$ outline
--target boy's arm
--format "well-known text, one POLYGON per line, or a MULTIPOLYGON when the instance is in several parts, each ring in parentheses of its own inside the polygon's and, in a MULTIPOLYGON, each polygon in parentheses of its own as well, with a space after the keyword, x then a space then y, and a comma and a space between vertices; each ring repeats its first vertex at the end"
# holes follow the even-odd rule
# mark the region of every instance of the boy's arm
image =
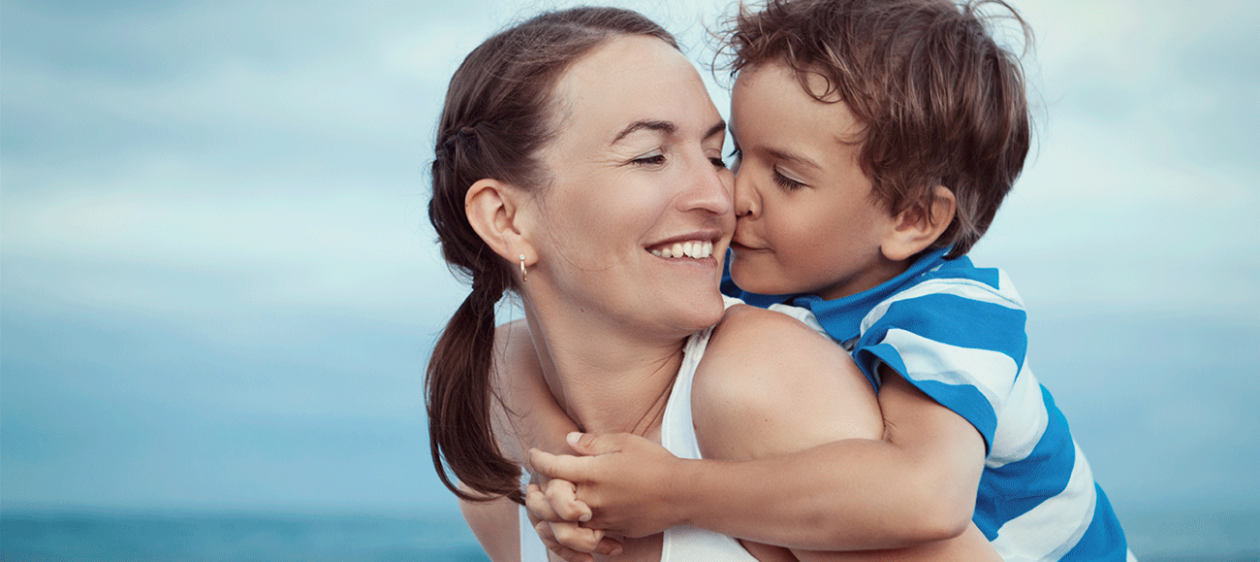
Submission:
MULTIPOLYGON (((835 441, 879 443, 886 430, 871 385, 842 349, 797 321, 780 314, 756 309, 733 309, 712 337, 713 362, 705 361, 696 375, 692 396, 694 425, 705 458, 739 461, 775 457, 835 441)), ((864 546, 849 545, 829 548, 832 552, 792 548, 789 553, 804 562, 884 560, 888 557, 919 560, 1001 561, 992 547, 970 522, 970 510, 957 530, 908 543, 904 549, 871 551, 864 546)), ((783 498, 767 498, 764 503, 735 493, 728 509, 755 513, 763 524, 774 517, 763 507, 789 503, 783 498)), ((744 540, 744 546, 761 560, 786 559, 787 549, 744 540)), ((874 505, 902 499, 883 496, 857 499, 874 505)), ((823 513, 823 525, 846 524, 833 513, 823 513)), ((876 472, 876 479, 883 482, 894 475, 876 472)), ((816 494, 823 486, 816 482, 810 485, 816 494)), ((779 479, 796 477, 791 473, 784 473, 779 479)), ((757 483, 743 481, 744 489, 757 483)), ((884 520, 883 526, 901 524, 884 520)))
POLYGON ((717 466, 715 470, 690 470, 682 489, 691 493, 679 499, 687 522, 723 533, 786 546, 823 550, 882 549, 908 546, 957 537, 970 526, 985 452, 983 439, 967 421, 926 396, 893 372, 886 372, 879 397, 886 430, 884 441, 838 440, 796 454, 717 466), (723 503, 738 488, 743 502, 764 507, 756 517, 747 517, 723 503))
POLYGON ((885 366, 879 400, 886 431, 884 441, 851 439, 829 442, 810 449, 776 457, 739 462, 675 459, 656 445, 630 436, 583 436, 573 448, 587 457, 558 457, 536 453, 531 457, 539 471, 577 483, 579 496, 593 511, 593 519, 585 525, 638 537, 680 524, 690 524, 741 538, 795 548, 822 550, 880 549, 901 547, 954 537, 969 529, 985 452, 984 441, 973 426, 957 414, 938 404, 885 366), (655 510, 642 510, 645 504, 656 506, 655 510))

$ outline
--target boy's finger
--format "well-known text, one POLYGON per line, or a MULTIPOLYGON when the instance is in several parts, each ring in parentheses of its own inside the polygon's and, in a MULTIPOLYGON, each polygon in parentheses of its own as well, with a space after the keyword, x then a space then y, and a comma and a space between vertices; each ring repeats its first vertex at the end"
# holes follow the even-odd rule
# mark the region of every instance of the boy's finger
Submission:
POLYGON ((555 455, 535 449, 530 449, 530 464, 540 473, 549 478, 558 478, 574 482, 580 482, 587 481, 584 458, 567 455, 555 455))
POLYGON ((567 521, 577 521, 582 522, 589 521, 592 515, 590 508, 576 497, 576 486, 571 482, 561 479, 553 479, 548 485, 545 493, 547 500, 554 511, 567 521))
POLYGON ((616 452, 620 450, 620 440, 616 434, 600 435, 577 432, 571 432, 565 437, 571 449, 580 455, 591 456, 616 452))

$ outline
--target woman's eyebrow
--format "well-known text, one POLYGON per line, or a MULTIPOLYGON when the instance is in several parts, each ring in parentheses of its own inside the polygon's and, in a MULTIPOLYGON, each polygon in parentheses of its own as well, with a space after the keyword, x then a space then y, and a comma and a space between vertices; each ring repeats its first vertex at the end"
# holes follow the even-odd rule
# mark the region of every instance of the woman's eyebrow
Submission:
POLYGON ((718 134, 725 132, 727 124, 724 120, 719 120, 715 125, 710 128, 702 138, 707 139, 712 137, 718 134))
POLYGON ((615 136, 611 144, 616 144, 634 132, 641 130, 647 130, 658 131, 670 135, 674 134, 677 130, 677 126, 673 123, 668 121, 650 120, 643 120, 632 123, 615 136))
MULTIPOLYGON (((668 121, 652 120, 642 120, 631 124, 616 135, 611 144, 615 144, 635 132, 641 130, 649 130, 661 132, 667 135, 673 135, 677 130, 677 126, 673 123, 668 121)), ((707 139, 724 132, 726 129, 726 121, 720 120, 704 134, 702 138, 707 139)))

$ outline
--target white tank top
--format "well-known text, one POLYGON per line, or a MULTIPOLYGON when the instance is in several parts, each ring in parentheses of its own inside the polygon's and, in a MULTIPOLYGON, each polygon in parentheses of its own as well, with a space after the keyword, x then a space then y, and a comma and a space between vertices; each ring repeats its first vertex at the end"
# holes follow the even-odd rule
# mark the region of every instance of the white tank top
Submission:
MULTIPOLYGON (((711 328, 691 335, 684 348, 684 357, 666 406, 661 426, 661 444, 675 456, 685 459, 697 459, 701 457, 692 419, 691 404, 692 381, 712 332, 711 328)), ((663 535, 661 562, 758 562, 734 538, 690 526, 668 528, 663 535)), ((547 550, 529 522, 523 506, 520 510, 521 562, 548 562, 547 550)), ((724 297, 727 307, 741 303, 738 299, 724 297)))

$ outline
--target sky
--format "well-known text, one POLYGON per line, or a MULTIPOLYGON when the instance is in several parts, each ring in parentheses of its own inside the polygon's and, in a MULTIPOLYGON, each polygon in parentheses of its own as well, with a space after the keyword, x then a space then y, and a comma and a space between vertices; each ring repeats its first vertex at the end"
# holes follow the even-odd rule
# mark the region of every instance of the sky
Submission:
MULTIPOLYGON (((418 1, 336 2, 1 2, 0 7, 0 499, 6 508, 373 510, 455 509, 431 466, 423 416, 423 372, 432 343, 467 291, 442 262, 426 213, 434 129, 447 80, 465 54, 500 26, 563 2, 418 1)), ((1014 0, 1037 37, 1025 60, 1036 125, 1036 144, 1015 190, 972 255, 977 264, 1007 269, 1030 310, 1030 358, 1039 379, 1051 390, 1122 519, 1161 509, 1255 509, 1260 495, 1260 229, 1254 217, 1260 205, 1260 58, 1260 2, 1213 0, 1187 5, 1159 0, 1014 0)), ((726 0, 627 2, 679 35, 693 61, 712 61, 704 33, 730 5, 726 0)), ((726 116, 730 97, 721 80, 709 80, 715 103, 726 116)))

